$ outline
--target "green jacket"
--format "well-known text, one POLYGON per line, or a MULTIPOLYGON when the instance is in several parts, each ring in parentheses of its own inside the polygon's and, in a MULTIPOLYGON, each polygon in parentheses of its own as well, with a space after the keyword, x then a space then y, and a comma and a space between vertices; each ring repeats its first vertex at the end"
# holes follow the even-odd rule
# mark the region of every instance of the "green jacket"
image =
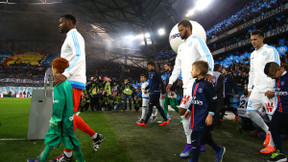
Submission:
POLYGON ((123 92, 125 95, 132 95, 132 90, 130 85, 128 84, 127 83, 124 87, 123 92))
POLYGON ((115 96, 114 100, 114 104, 118 104, 121 103, 122 100, 120 96, 116 95, 118 96, 115 96))
POLYGON ((62 141, 66 149, 71 149, 75 148, 72 146, 78 146, 81 144, 80 143, 76 137, 73 128, 73 117, 74 119, 73 110, 73 94, 72 87, 69 82, 68 80, 67 80, 57 86, 54 86, 53 99, 53 109, 52 116, 50 120, 50 127, 45 137, 45 142, 44 140, 45 145, 53 147, 58 147, 61 142, 62 141))
POLYGON ((111 89, 110 82, 106 82, 105 84, 104 91, 105 89, 105 93, 106 91, 108 95, 111 95, 111 89))
POLYGON ((98 83, 93 83, 90 89, 89 88, 89 93, 93 95, 97 95, 100 94, 100 87, 98 83))

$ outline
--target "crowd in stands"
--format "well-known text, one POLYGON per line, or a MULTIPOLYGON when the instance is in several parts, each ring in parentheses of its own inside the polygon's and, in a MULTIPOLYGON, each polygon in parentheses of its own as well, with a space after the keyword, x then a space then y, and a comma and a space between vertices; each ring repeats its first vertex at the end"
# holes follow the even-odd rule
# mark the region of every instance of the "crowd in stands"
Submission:
POLYGON ((207 34, 208 40, 213 38, 219 35, 219 34, 232 29, 242 24, 259 16, 264 13, 268 12, 272 9, 285 4, 286 0, 255 0, 257 1, 252 1, 248 4, 242 9, 230 17, 219 23, 213 26, 211 29, 207 30, 207 34))
POLYGON ((168 50, 162 50, 158 53, 160 54, 154 59, 159 60, 168 60, 173 57, 177 55, 177 53, 170 49, 168 50))
POLYGON ((22 52, 18 51, 16 52, 1 52, 0 55, 0 78, 5 79, 6 80, 1 80, 0 85, 3 86, 23 86, 23 85, 27 86, 38 87, 43 86, 43 80, 46 69, 51 66, 51 64, 52 60, 56 58, 58 56, 55 54, 40 53, 32 52, 22 52))
POLYGON ((242 32, 246 32, 243 34, 241 34, 228 39, 224 41, 220 41, 217 43, 215 43, 209 44, 209 48, 211 51, 215 51, 216 50, 227 46, 241 41, 243 40, 250 39, 250 37, 249 33, 254 30, 259 29, 260 29, 263 31, 268 31, 281 27, 287 26, 288 22, 288 18, 286 15, 282 15, 277 17, 276 18, 265 22, 265 24, 255 25, 254 25, 249 29, 242 32))

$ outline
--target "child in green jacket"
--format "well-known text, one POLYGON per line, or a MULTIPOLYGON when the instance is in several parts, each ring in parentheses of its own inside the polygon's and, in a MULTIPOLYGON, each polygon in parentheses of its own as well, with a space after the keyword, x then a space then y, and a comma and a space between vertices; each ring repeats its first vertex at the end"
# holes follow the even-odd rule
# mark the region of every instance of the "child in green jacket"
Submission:
MULTIPOLYGON (((76 156, 78 162, 84 162, 80 146, 80 142, 76 137, 73 128, 73 106, 72 87, 67 79, 66 81, 58 85, 54 86, 53 99, 53 111, 52 116, 50 120, 50 127, 45 137, 44 144, 45 142, 46 147, 44 151, 40 156, 40 159, 32 159, 30 158, 26 160, 29 162, 45 162, 47 158, 53 147, 58 147, 62 141, 66 149, 71 149, 75 152, 76 156)), ((64 72, 65 69, 69 67, 69 63, 66 59, 62 58, 58 58, 52 61, 52 70, 54 78, 58 75, 64 72)))

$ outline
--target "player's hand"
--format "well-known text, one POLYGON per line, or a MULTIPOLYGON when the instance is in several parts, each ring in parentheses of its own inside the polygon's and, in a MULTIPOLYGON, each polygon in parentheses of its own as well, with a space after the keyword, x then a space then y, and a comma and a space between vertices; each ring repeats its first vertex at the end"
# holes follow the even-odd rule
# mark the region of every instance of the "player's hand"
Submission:
POLYGON ((168 84, 166 88, 166 91, 169 92, 170 92, 170 90, 172 86, 172 84, 168 84))
POLYGON ((211 83, 213 83, 213 76, 209 74, 206 74, 205 79, 206 80, 211 83))
POLYGON ((161 94, 161 97, 162 99, 165 98, 165 94, 161 94))
POLYGON ((206 125, 207 126, 211 126, 213 122, 213 118, 212 114, 208 113, 208 114, 205 121, 206 125))
POLYGON ((266 91, 268 92, 265 92, 265 96, 266 96, 270 99, 274 97, 275 96, 275 92, 270 91, 266 91))
POLYGON ((248 91, 248 96, 252 95, 251 94, 251 91, 248 91))
POLYGON ((65 75, 61 74, 60 74, 56 77, 55 78, 53 84, 53 86, 57 85, 56 86, 60 84, 66 80, 67 78, 65 75))
POLYGON ((188 120, 189 120, 190 116, 190 112, 188 111, 186 111, 184 115, 185 119, 188 120))
POLYGON ((147 90, 144 90, 144 94, 147 94, 147 90))

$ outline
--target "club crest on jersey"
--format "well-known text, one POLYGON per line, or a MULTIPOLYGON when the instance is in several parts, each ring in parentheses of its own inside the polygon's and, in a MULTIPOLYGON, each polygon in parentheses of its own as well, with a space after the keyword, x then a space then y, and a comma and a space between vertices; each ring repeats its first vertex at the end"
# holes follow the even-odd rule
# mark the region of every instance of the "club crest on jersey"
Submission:
POLYGON ((188 43, 189 48, 191 45, 192 47, 192 42, 188 43))
POLYGON ((264 56, 267 55, 267 51, 265 51, 261 54, 264 56))
POLYGON ((273 101, 272 103, 265 103, 267 111, 268 112, 272 112, 272 111, 274 107, 273 101))
POLYGON ((201 89, 200 87, 198 90, 199 93, 202 93, 203 91, 202 87, 201 89))
POLYGON ((286 85, 285 84, 284 80, 283 82, 282 80, 280 84, 282 85, 280 86, 282 86, 286 85))

